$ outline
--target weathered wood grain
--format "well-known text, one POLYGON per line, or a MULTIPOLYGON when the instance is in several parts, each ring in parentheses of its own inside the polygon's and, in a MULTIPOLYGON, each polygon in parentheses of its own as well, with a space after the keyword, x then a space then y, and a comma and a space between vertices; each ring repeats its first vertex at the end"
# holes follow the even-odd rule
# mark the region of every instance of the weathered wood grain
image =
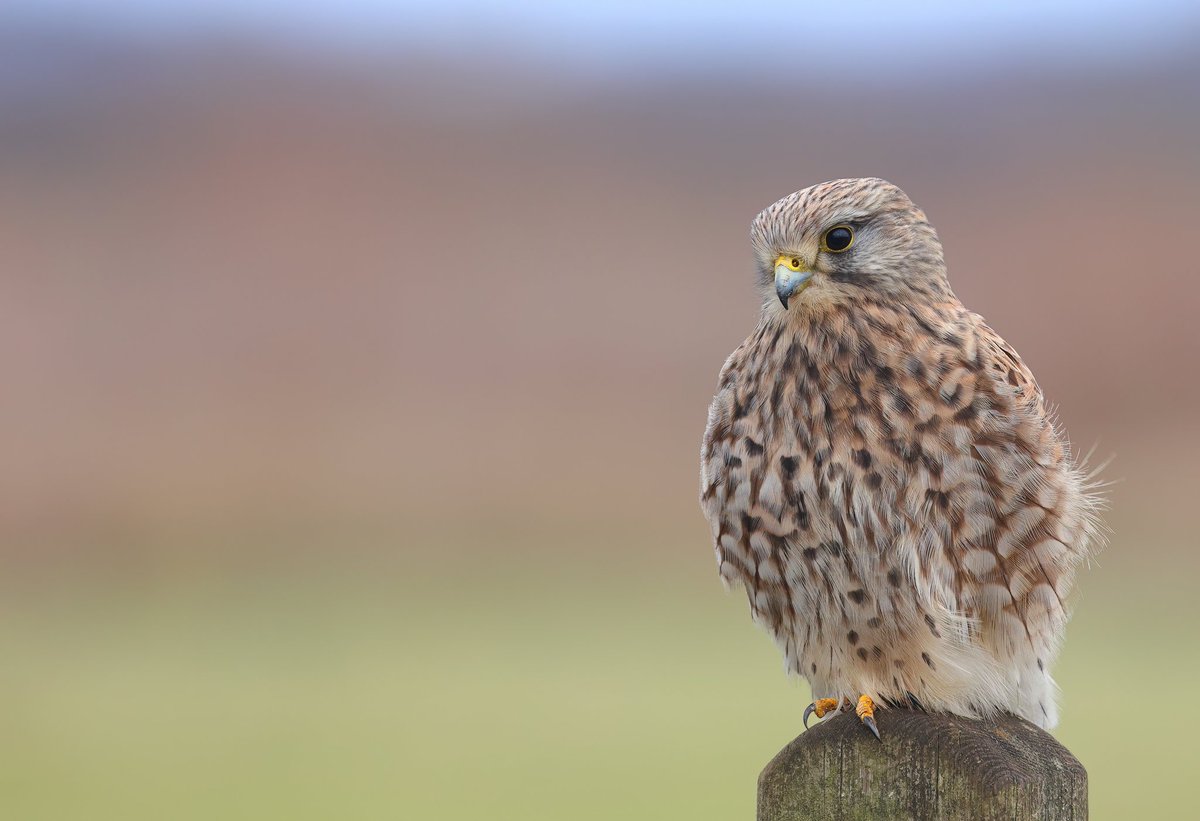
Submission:
POLYGON ((982 821, 1084 821, 1088 816, 1086 771, 1070 752, 1046 732, 1021 719, 1008 715, 986 721, 892 709, 876 713, 883 741, 877 741, 852 713, 836 716, 819 724, 789 743, 763 770, 758 785, 758 821, 857 821, 861 819, 934 819, 982 821))

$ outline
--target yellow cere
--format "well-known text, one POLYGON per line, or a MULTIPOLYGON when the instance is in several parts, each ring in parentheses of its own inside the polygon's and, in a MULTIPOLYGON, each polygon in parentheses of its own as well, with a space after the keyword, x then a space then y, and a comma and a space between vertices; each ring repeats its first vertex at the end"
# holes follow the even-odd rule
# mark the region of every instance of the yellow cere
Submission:
POLYGON ((796 256, 780 255, 775 259, 775 267, 783 266, 793 271, 798 271, 805 270, 806 267, 802 258, 796 256))

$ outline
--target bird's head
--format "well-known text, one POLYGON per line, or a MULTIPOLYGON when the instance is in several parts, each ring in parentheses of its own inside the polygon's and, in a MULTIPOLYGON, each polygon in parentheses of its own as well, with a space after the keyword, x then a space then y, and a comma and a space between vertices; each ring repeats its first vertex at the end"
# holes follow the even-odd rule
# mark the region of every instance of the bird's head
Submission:
POLYGON ((851 306, 864 299, 903 301, 935 299, 949 294, 941 245, 923 212, 896 186, 876 177, 824 182, 786 196, 761 212, 752 223, 751 235, 767 308, 778 301, 784 311, 839 304, 851 306))

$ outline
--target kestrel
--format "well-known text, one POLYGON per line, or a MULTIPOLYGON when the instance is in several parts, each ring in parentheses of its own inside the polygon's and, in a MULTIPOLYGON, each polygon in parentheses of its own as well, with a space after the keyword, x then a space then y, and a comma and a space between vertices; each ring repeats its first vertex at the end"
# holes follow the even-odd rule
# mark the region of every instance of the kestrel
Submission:
POLYGON ((825 182, 784 197, 756 216, 751 232, 763 305, 756 329, 728 359, 721 372, 702 445, 701 504, 711 526, 720 575, 727 583, 744 585, 754 618, 775 637, 790 672, 807 678, 815 698, 803 719, 851 706, 876 736, 875 704, 912 706, 977 718, 1008 711, 1047 729, 1057 723, 1056 687, 1050 673, 1068 617, 1065 601, 1077 569, 1096 542, 1098 501, 1030 372, 1013 348, 957 299, 948 284, 941 243, 925 215, 899 188, 878 178, 825 182))

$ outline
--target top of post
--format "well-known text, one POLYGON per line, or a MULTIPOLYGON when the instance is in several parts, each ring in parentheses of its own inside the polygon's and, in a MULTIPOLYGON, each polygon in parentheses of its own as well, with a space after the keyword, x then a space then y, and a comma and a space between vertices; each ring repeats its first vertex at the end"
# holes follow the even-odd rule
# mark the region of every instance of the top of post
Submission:
POLYGON ((983 720, 889 708, 875 713, 883 741, 877 740, 852 712, 826 719, 788 744, 764 769, 759 780, 758 821, 882 819, 934 819, 1082 821, 1087 818, 1087 774, 1081 763, 1052 736, 1026 721, 1009 715, 983 720))

